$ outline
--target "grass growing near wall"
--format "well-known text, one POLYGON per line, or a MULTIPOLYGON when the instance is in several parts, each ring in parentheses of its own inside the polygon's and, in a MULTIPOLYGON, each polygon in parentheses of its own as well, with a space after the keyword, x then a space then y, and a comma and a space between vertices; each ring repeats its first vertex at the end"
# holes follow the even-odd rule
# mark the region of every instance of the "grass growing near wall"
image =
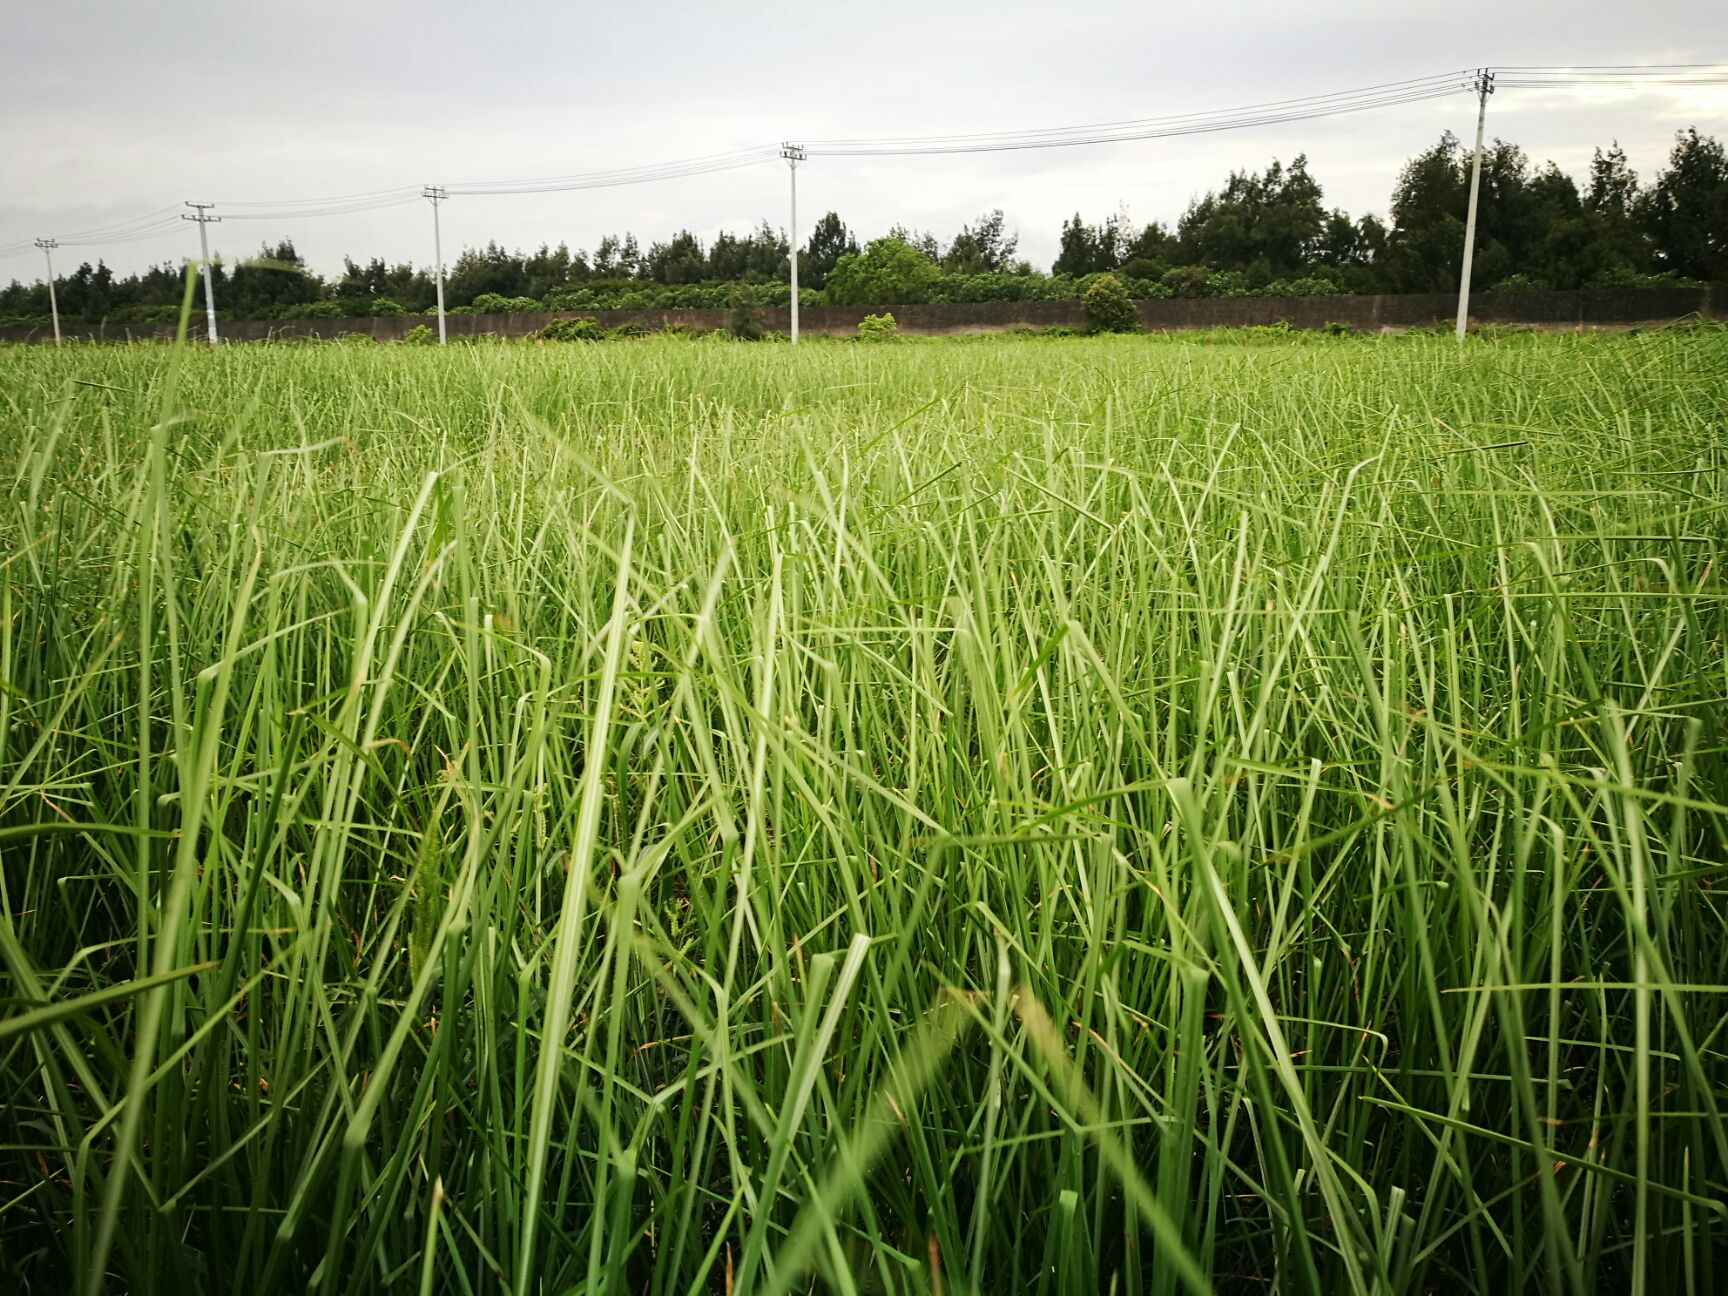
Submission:
POLYGON ((789 350, 652 341, 610 348, 72 348, 0 351, 0 1261, 15 1292, 1072 1292, 1492 1290, 1718 1292, 1728 1280, 1728 788, 1724 787, 1728 338, 1719 331, 1633 337, 1341 340, 1257 348, 1137 339, 789 350))

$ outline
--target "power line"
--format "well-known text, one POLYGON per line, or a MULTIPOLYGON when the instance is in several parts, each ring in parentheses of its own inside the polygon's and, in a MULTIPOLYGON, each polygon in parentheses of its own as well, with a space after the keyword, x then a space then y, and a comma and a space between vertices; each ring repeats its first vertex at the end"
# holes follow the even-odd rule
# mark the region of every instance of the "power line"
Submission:
MULTIPOLYGON (((1361 112, 1475 91, 1477 73, 1472 70, 1377 84, 1353 90, 1267 102, 1234 109, 1064 127, 937 136, 812 141, 807 146, 812 156, 899 156, 1056 148, 1235 130, 1361 112)), ((1637 67, 1533 67, 1505 70, 1496 83, 1501 87, 1534 88, 1621 84, 1655 87, 1728 84, 1728 63, 1637 67)))
POLYGON ((1010 131, 961 133, 935 136, 820 140, 811 143, 810 149, 834 155, 853 155, 874 150, 919 151, 1054 147, 1103 141, 1108 138, 1140 138, 1187 129, 1220 129, 1285 115, 1310 115, 1457 93, 1469 88, 1471 71, 1462 70, 1433 76, 1386 83, 1351 90, 1258 103, 1233 108, 1091 124, 1010 131))
POLYGON ((1664 65, 1526 66, 1495 69, 1499 85, 1517 88, 1572 88, 1588 86, 1693 87, 1728 84, 1728 64, 1707 63, 1700 64, 1664 65))
MULTIPOLYGON (((157 237, 179 227, 177 216, 179 207, 162 208, 149 214, 80 231, 57 238, 57 245, 69 247, 128 242, 157 237)), ((15 254, 33 245, 26 239, 15 244, 0 245, 0 256, 15 254)))
POLYGON ((394 188, 298 199, 267 200, 217 200, 224 208, 271 207, 288 208, 302 206, 320 206, 342 204, 358 201, 395 198, 403 196, 417 196, 418 190, 411 186, 398 186, 394 188))
POLYGON ((227 219, 246 221, 298 219, 313 219, 370 212, 408 205, 417 201, 421 195, 417 189, 386 199, 373 199, 321 206, 227 212, 227 219))
POLYGON ((446 186, 452 195, 484 196, 560 192, 647 183, 738 169, 770 161, 779 156, 778 145, 760 145, 731 152, 660 164, 570 175, 516 180, 456 182, 446 186))
MULTIPOLYGON (((943 135, 815 140, 804 146, 810 157, 883 157, 1051 149, 1239 130, 1373 111, 1475 91, 1477 70, 1461 70, 1225 109, 1077 125, 943 135)), ((453 183, 439 188, 443 196, 496 196, 566 192, 660 182, 751 167, 782 157, 780 145, 763 144, 716 154, 657 164, 555 176, 453 183)), ((1728 85, 1728 63, 1652 65, 1526 65, 1493 69, 1499 88, 1560 89, 1588 86, 1686 87, 1728 85)), ((423 188, 406 186, 314 198, 222 202, 226 220, 279 221, 345 216, 406 206, 426 196, 423 188)), ((178 209, 171 207, 60 237, 58 246, 79 247, 129 243, 162 237, 180 227, 178 209)), ((21 255, 34 247, 30 240, 0 246, 0 257, 21 255)))
POLYGON ((136 229, 123 234, 109 235, 87 235, 62 239, 63 245, 70 247, 104 246, 142 241, 160 237, 180 228, 175 218, 170 217, 149 226, 136 229))
POLYGON ((1308 109, 1157 126, 1112 126, 1107 124, 1094 128, 1066 128, 1071 134, 1034 133, 1026 137, 973 140, 923 140, 887 141, 865 145, 812 143, 809 147, 812 156, 873 156, 878 157, 1035 150, 1174 137, 1260 127, 1375 110, 1396 105, 1454 96, 1466 88, 1462 85, 1308 109))

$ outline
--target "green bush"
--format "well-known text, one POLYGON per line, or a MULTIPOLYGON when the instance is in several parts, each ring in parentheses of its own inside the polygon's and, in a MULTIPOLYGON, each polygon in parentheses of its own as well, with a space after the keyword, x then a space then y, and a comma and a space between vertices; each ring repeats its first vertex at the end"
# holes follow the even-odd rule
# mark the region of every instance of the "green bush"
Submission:
POLYGON ((1321 296, 1343 295, 1343 289, 1332 280, 1313 275, 1287 280, 1274 280, 1264 285, 1252 295, 1275 297, 1321 296))
POLYGON ((1126 262, 1121 268, 1120 272, 1124 278, 1152 282, 1159 281, 1169 268, 1164 262, 1145 257, 1136 257, 1126 262))
POLYGON ((342 318, 352 313, 346 304, 339 301, 326 299, 289 306, 282 313, 282 319, 331 319, 342 318))
POLYGON ((404 307, 398 302, 390 298, 380 296, 372 299, 368 309, 368 314, 377 317, 390 317, 401 316, 407 313, 404 307))
POLYGON ((1209 290, 1208 295, 1221 298, 1259 295, 1250 288, 1245 274, 1235 270, 1225 270, 1211 274, 1207 285, 1209 290))
POLYGON ((607 331, 606 336, 612 339, 623 339, 640 338, 650 336, 653 331, 646 325, 635 322, 627 322, 618 325, 607 331))
POLYGON ((1703 281, 1682 276, 1673 271, 1667 271, 1651 274, 1642 273, 1625 266, 1616 266, 1599 272, 1584 286, 1591 289, 1656 289, 1704 286, 1703 281))
POLYGON ((861 341, 874 343, 899 341, 901 336, 893 313, 885 313, 868 315, 858 325, 858 336, 861 341))
POLYGON ((944 276, 940 267, 918 248, 897 237, 889 236, 871 241, 861 253, 846 253, 840 257, 827 279, 825 293, 829 303, 843 305, 874 305, 929 302, 944 276))
MULTIPOLYGON (((141 323, 153 322, 166 323, 178 322, 179 306, 157 304, 153 305, 140 303, 124 306, 108 315, 108 322, 112 324, 141 323)), ((5 323, 36 323, 40 320, 20 318, 16 320, 0 320, 5 323)))
POLYGON ((1172 297, 1180 299, 1204 298, 1212 295, 1209 285, 1211 273, 1207 266, 1185 265, 1170 269, 1161 277, 1160 284, 1172 297))
POLYGON ((1139 318, 1133 300, 1119 279, 1112 274, 1100 274, 1088 287, 1082 299, 1083 310, 1088 329, 1095 333, 1116 333, 1139 331, 1139 318))
POLYGON ((402 340, 405 344, 420 345, 436 344, 438 338, 436 330, 425 324, 419 324, 412 327, 407 333, 402 340))
POLYGON ((734 338, 751 341, 760 340, 765 332, 761 310, 755 289, 751 284, 741 282, 734 285, 729 293, 727 303, 729 312, 725 329, 734 338))
POLYGON ((524 296, 508 297, 495 293, 481 293, 474 298, 470 307, 471 313, 486 314, 504 314, 538 312, 545 309, 544 305, 536 299, 524 296))
POLYGON ((1489 291, 1498 292, 1521 292, 1550 290, 1552 285, 1539 276, 1521 272, 1509 276, 1495 283, 1489 291))
POLYGON ((591 317, 582 316, 554 320, 539 331, 539 337, 548 341, 571 342, 603 341, 607 336, 607 330, 591 317))

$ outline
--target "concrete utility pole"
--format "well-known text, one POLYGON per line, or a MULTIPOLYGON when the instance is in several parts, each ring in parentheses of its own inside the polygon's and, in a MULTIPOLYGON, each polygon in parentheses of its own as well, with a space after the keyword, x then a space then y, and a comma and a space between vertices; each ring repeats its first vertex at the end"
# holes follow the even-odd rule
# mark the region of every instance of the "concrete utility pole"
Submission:
POLYGON ((1466 335, 1482 159, 1486 104, 1488 96, 1493 93, 1494 74, 1484 67, 1478 71, 1474 84, 1479 100, 1479 109, 1471 176, 1456 325, 1456 336, 1461 343, 1466 335))
POLYGON ((792 344, 797 344, 799 337, 799 241, 796 200, 796 167, 806 158, 805 150, 799 145, 783 142, 779 154, 788 161, 791 182, 790 197, 790 336, 792 344))
POLYGON ((37 247, 44 251, 47 267, 47 283, 53 324, 54 338, 57 344, 62 343, 62 334, 58 312, 54 273, 52 263, 51 250, 58 246, 57 240, 49 238, 37 238, 34 242, 37 247))
POLYGON ((441 235, 439 215, 439 204, 449 196, 445 187, 427 185, 422 188, 422 195, 431 202, 434 219, 434 234, 436 277, 436 293, 439 341, 441 346, 447 344, 447 334, 444 291, 444 270, 441 252, 441 235))
POLYGON ((189 202, 184 205, 195 209, 195 213, 182 218, 198 223, 201 249, 201 266, 204 283, 207 318, 207 332, 209 343, 213 346, 219 344, 219 338, 215 305, 214 301, 212 268, 207 239, 207 224, 220 221, 222 217, 209 215, 208 211, 214 203, 189 202))

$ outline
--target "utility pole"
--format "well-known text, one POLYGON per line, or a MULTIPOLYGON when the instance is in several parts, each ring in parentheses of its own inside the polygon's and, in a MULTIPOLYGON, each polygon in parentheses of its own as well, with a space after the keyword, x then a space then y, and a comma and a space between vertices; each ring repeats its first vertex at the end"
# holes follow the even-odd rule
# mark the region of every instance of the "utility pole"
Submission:
POLYGON ((779 153, 788 163, 791 183, 790 194, 790 335, 791 341, 795 346, 799 339, 799 239, 796 200, 796 167, 807 156, 802 145, 783 142, 779 153))
POLYGON ((436 282, 436 293, 439 342, 441 346, 447 344, 447 335, 444 290, 444 268, 442 260, 439 204, 449 196, 445 187, 428 185, 423 187, 421 195, 430 201, 434 218, 434 231, 436 282))
POLYGON ((57 240, 50 238, 37 238, 34 242, 44 253, 47 266, 47 283, 53 324, 54 338, 57 345, 63 342, 57 304, 54 273, 52 263, 51 251, 58 246, 57 240))
POLYGON ((207 332, 209 343, 213 346, 219 344, 219 336, 213 290, 212 268, 207 239, 207 224, 219 221, 223 218, 207 214, 214 203, 189 202, 184 205, 195 209, 194 214, 183 215, 183 219, 198 223, 201 249, 201 266, 204 283, 207 318, 207 332))
POLYGON ((1466 335, 1482 159, 1486 104, 1488 96, 1493 93, 1494 74, 1485 68, 1478 70, 1473 84, 1478 96, 1479 108, 1471 175, 1456 324, 1456 337, 1461 343, 1466 335))

